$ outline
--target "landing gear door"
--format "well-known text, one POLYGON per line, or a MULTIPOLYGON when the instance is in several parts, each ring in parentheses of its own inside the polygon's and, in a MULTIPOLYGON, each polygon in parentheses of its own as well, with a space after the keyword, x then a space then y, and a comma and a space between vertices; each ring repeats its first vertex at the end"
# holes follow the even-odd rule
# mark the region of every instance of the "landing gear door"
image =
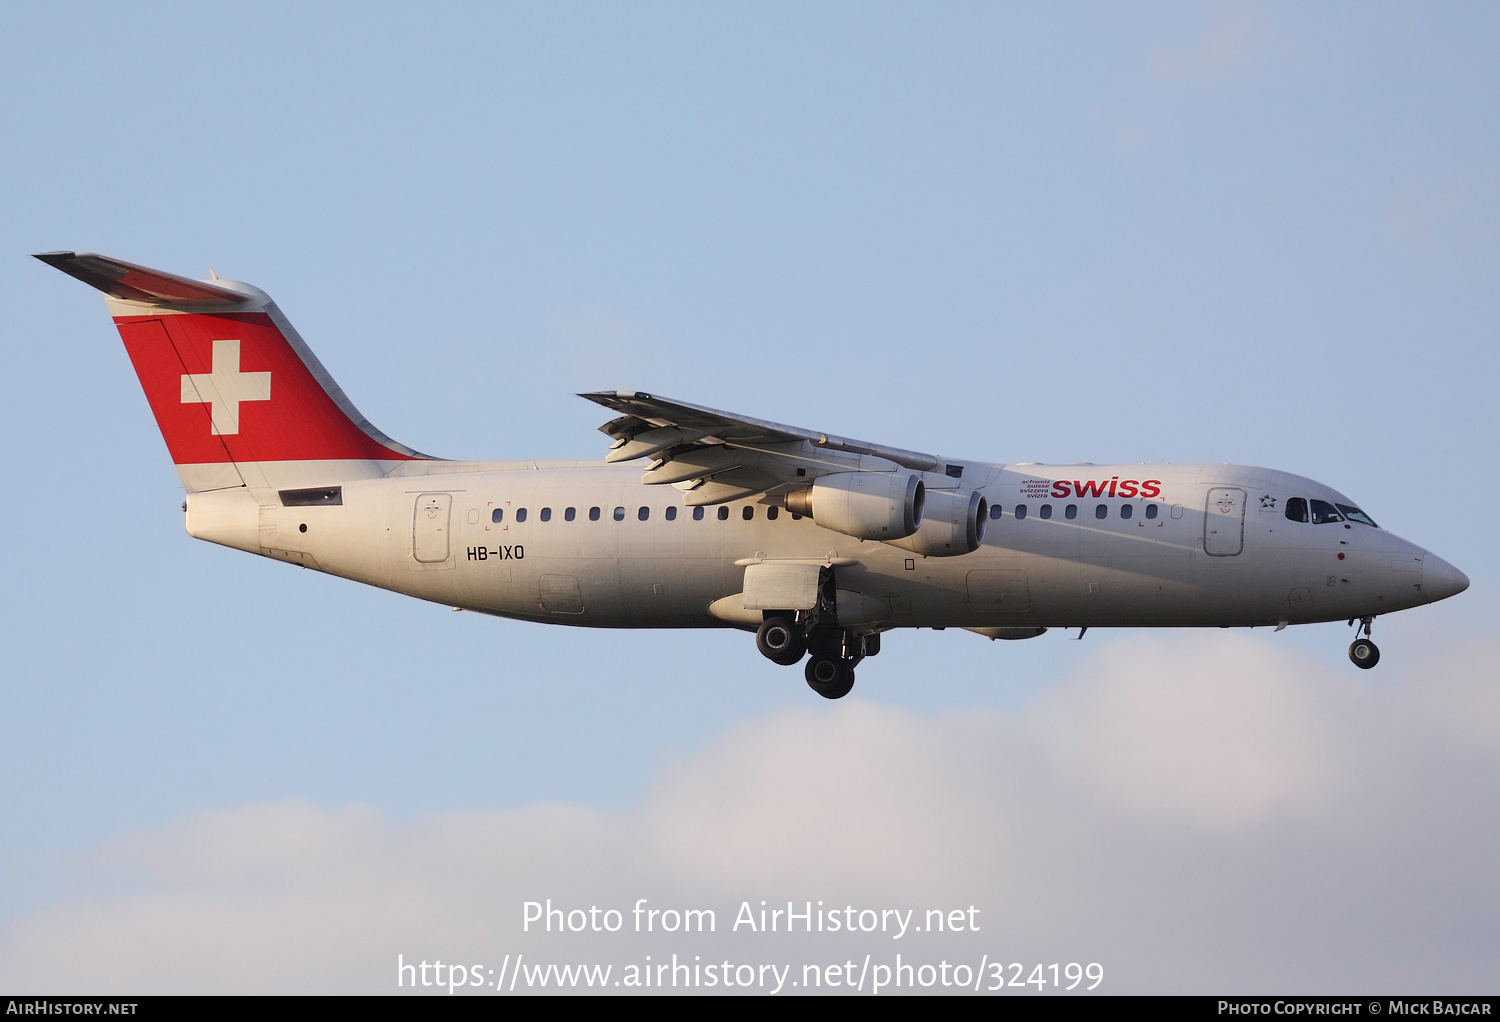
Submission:
POLYGON ((809 610, 816 606, 818 601, 821 567, 818 563, 779 562, 770 561, 750 565, 745 570, 742 600, 745 610, 775 610, 788 611, 809 610))
POLYGON ((1207 554, 1213 556, 1232 556, 1240 554, 1243 548, 1246 493, 1242 488, 1215 487, 1208 490, 1205 517, 1204 548, 1207 554))
POLYGON ((450 551, 449 541, 450 529, 451 494, 445 493, 425 493, 419 495, 415 503, 413 525, 413 555, 416 562, 432 564, 448 561, 450 551))

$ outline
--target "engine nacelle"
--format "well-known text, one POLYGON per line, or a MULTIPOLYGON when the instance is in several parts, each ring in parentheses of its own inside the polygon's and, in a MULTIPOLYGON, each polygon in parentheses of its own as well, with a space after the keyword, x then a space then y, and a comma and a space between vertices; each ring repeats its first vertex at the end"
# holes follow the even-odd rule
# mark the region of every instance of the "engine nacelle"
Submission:
POLYGON ((810 486, 787 493, 785 503, 788 511, 812 518, 819 526, 861 539, 888 540, 912 535, 922 525, 926 490, 919 476, 911 473, 853 472, 819 476, 810 486))
POLYGON ((919 528, 913 535, 888 541, 892 545, 927 556, 953 556, 975 551, 982 543, 988 518, 988 502, 978 491, 959 490, 955 491, 933 489, 927 492, 924 516, 919 528))

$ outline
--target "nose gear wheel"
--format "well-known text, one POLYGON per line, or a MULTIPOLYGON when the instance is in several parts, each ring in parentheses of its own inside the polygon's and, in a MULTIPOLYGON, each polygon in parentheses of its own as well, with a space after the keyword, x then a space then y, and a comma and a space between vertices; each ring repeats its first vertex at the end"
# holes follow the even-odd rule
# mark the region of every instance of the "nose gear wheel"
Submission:
MULTIPOLYGON (((1367 616, 1359 619, 1359 626, 1356 630, 1356 639, 1349 648, 1348 654, 1351 661, 1360 669, 1369 669, 1375 667, 1380 657, 1380 651, 1370 638, 1372 630, 1373 617, 1367 616)), ((1352 618, 1350 624, 1354 623, 1352 618)))
POLYGON ((1370 639, 1362 638, 1354 641, 1349 648, 1349 659, 1358 667, 1365 669, 1373 668, 1379 662, 1380 654, 1377 646, 1370 639))

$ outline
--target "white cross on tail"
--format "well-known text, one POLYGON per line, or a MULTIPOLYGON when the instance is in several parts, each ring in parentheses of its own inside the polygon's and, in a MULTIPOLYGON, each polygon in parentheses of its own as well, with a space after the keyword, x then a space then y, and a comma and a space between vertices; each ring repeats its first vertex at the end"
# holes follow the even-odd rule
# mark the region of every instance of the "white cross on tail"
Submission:
POLYGON ((181 377, 181 403, 207 403, 211 405, 212 433, 216 435, 238 434, 239 430, 239 404, 243 401, 269 400, 271 395, 271 372, 240 373, 240 340, 214 340, 212 355, 212 372, 208 374, 186 374, 181 377))

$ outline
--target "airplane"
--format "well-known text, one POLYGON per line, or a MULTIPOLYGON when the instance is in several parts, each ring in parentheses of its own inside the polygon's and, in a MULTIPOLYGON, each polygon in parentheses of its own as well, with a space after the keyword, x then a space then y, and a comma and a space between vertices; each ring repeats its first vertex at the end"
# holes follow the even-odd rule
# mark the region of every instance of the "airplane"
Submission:
POLYGON ((1314 480, 1274 470, 1225 464, 1188 465, 998 464, 916 452, 742 416, 632 390, 580 394, 615 414, 601 429, 612 442, 602 461, 459 462, 424 455, 384 435, 355 408, 265 291, 214 275, 199 281, 84 252, 48 252, 35 257, 101 290, 185 487, 186 530, 197 538, 462 609, 530 621, 612 628, 730 627, 755 632, 758 651, 780 666, 805 662, 805 681, 820 696, 836 700, 851 691, 859 662, 880 652, 882 635, 901 628, 962 628, 993 639, 1020 640, 1058 629, 1109 627, 1274 627, 1340 620, 1357 627, 1348 657, 1360 668, 1373 668, 1381 655, 1370 637, 1374 617, 1448 598, 1467 589, 1469 579, 1449 562, 1385 530, 1348 497, 1314 480))

